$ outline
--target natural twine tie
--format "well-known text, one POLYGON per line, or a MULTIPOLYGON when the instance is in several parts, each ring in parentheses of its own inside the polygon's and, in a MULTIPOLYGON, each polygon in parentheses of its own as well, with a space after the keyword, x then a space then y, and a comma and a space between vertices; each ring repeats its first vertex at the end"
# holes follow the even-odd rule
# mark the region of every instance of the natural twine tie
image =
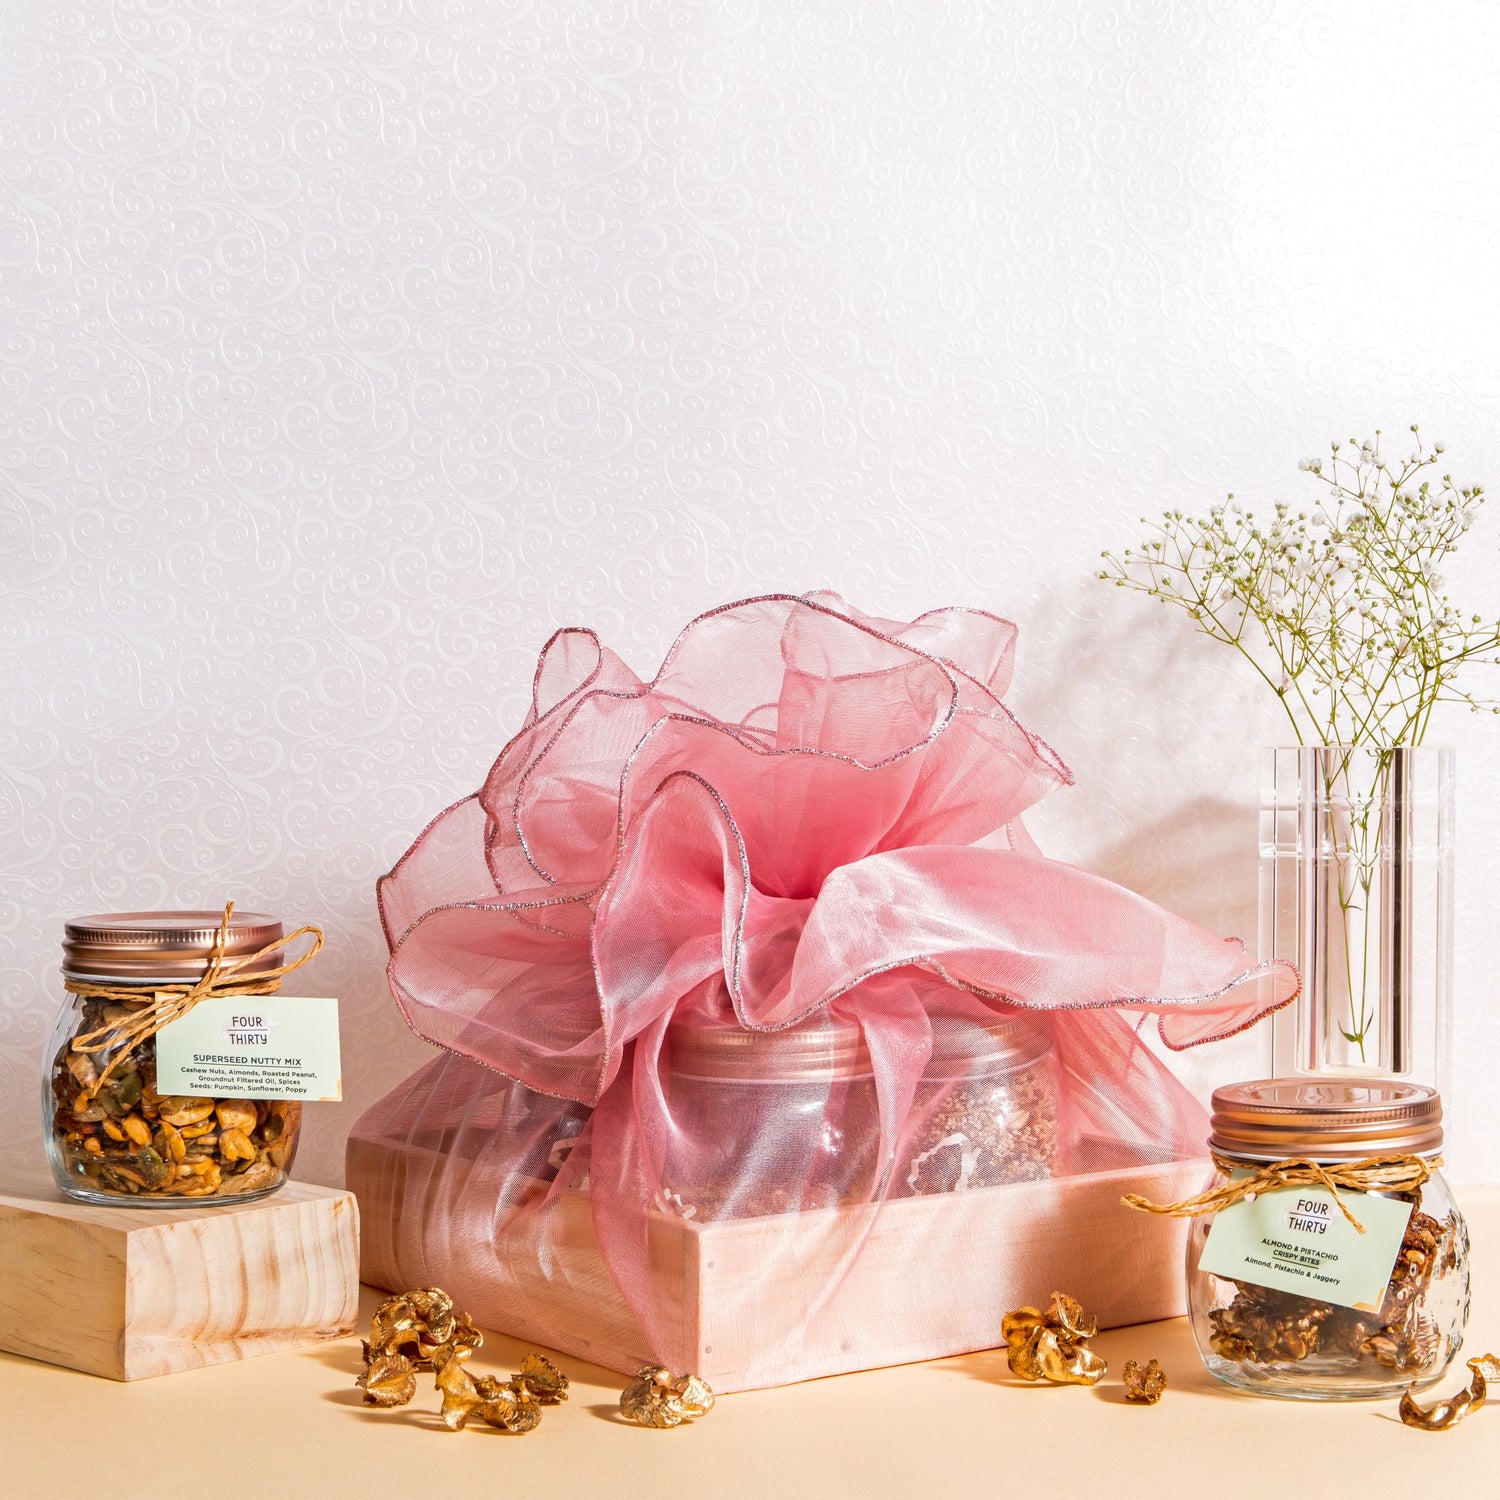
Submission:
POLYGON ((281 979, 309 962, 321 949, 324 936, 319 928, 308 924, 252 953, 225 958, 235 903, 228 901, 204 973, 197 981, 151 985, 148 992, 141 986, 111 986, 70 978, 64 979, 64 988, 72 993, 111 1000, 140 1003, 145 992, 153 995, 148 1005, 126 1020, 106 1024, 73 1038, 71 1050, 87 1054, 119 1049, 93 1085, 82 1089, 86 1101, 97 1095, 134 1047, 185 1016, 203 999, 272 994, 279 989, 281 979), (304 935, 312 936, 312 946, 290 963, 246 975, 238 972, 266 955, 286 947, 304 935))
MULTIPOLYGON (((1135 1193, 1121 1198, 1126 1206, 1149 1213, 1179 1217, 1194 1217, 1216 1212, 1240 1201, 1253 1201, 1261 1193, 1301 1186, 1322 1186, 1328 1190, 1344 1217, 1361 1235, 1367 1231, 1340 1196, 1339 1188, 1360 1192, 1411 1192, 1421 1187, 1442 1164, 1441 1156, 1429 1160, 1408 1154, 1390 1154, 1342 1164, 1325 1165, 1309 1158, 1286 1159, 1261 1166, 1247 1176, 1227 1181, 1224 1185, 1176 1203, 1157 1204, 1135 1193)), ((1214 1163, 1226 1177, 1243 1168, 1245 1163, 1213 1154, 1214 1163)))

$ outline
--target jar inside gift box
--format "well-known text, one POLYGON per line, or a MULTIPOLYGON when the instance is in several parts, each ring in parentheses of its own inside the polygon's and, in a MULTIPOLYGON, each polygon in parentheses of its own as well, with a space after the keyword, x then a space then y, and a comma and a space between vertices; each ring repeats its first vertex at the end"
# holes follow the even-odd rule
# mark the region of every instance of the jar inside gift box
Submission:
POLYGON ((152 1005, 161 986, 190 987, 204 975, 223 932, 223 958, 245 979, 276 968, 281 958, 272 950, 284 935, 280 921, 258 913, 236 912, 226 921, 219 911, 114 913, 80 918, 65 923, 63 974, 78 990, 69 992, 49 1039, 42 1097, 47 1156, 59 1189, 76 1200, 105 1205, 169 1206, 208 1201, 245 1201, 271 1194, 285 1182, 296 1150, 301 1120, 301 1102, 164 1095, 157 1088, 155 1036, 132 1034, 130 1025, 152 1005))
POLYGON ((662 1170, 662 1208, 699 1221, 771 1215, 870 1199, 875 1193, 879 1169, 879 1128, 873 1066, 858 1023, 825 1017, 784 1031, 751 1032, 732 1024, 677 1022, 668 1029, 663 1078, 672 1115, 693 1127, 676 1133, 662 1170))
POLYGON ((933 1049, 911 1114, 916 1126, 898 1164, 893 1193, 917 1195, 1005 1185, 1053 1177, 1060 1166, 1059 1086, 1050 1017, 1023 1012, 977 1018, 933 1017, 933 1049))
MULTIPOLYGON (((1213 1274, 1203 1266, 1210 1231, 1231 1213, 1244 1214, 1243 1202, 1194 1219, 1187 1246, 1190 1313, 1198 1349, 1210 1373, 1226 1383, 1259 1394, 1308 1399, 1387 1397, 1438 1381, 1460 1348, 1469 1306, 1468 1231, 1435 1164, 1443 1140, 1441 1099, 1430 1087, 1385 1079, 1290 1077, 1227 1086, 1214 1091, 1210 1142, 1218 1168, 1211 1190, 1276 1163, 1312 1162, 1371 1186, 1339 1186, 1339 1199, 1317 1186, 1258 1192, 1253 1200, 1260 1216, 1250 1238, 1232 1241, 1241 1274, 1213 1274), (1366 1253, 1375 1274, 1369 1300, 1346 1306, 1332 1291, 1366 1253), (1404 1173, 1413 1185, 1386 1191, 1374 1184, 1404 1173), (1343 1206, 1360 1220, 1366 1234, 1344 1227, 1343 1206), (1400 1206, 1400 1212, 1374 1212, 1379 1198, 1400 1206)), ((1220 1250, 1209 1259, 1221 1271, 1220 1250)))
MULTIPOLYGON (((712 1126, 680 1132, 663 1168, 662 1208, 700 1221, 757 1216, 871 1201, 881 1189, 879 1116, 873 1066, 857 1022, 826 1017, 781 1032, 751 1032, 734 1025, 678 1022, 669 1029, 663 1075, 673 1116, 712 1126)), ((1002 1185, 1052 1176, 1059 1162, 1058 1088, 1049 1019, 1021 1013, 974 1020, 950 1016, 933 1017, 933 1051, 918 1088, 888 1184, 891 1196, 915 1196, 1002 1185)))

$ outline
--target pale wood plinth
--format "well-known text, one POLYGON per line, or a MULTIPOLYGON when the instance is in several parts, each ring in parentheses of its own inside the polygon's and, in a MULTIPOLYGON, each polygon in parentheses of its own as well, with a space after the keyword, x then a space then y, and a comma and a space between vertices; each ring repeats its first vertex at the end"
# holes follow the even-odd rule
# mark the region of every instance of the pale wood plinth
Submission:
POLYGON ((293 1182, 261 1202, 205 1208, 141 1209, 95 1207, 66 1200, 42 1177, 0 1183, 0 1349, 126 1382, 350 1335, 355 1325, 358 1303, 358 1209, 351 1193, 293 1182))

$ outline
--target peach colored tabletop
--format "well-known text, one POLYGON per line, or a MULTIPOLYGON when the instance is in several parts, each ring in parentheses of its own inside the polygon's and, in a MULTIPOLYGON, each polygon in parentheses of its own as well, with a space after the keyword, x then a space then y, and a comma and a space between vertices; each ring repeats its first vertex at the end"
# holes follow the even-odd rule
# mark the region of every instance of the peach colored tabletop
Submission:
MULTIPOLYGON (((353 1385, 359 1350, 355 1340, 123 1385, 0 1353, 0 1474, 8 1496, 125 1496, 298 1500, 348 1496, 445 1500, 449 1497, 525 1496, 527 1500, 806 1496, 914 1497, 1023 1496, 1028 1500, 1124 1500, 1134 1496, 1299 1497, 1487 1497, 1500 1494, 1500 1400, 1447 1434, 1414 1432, 1398 1423, 1395 1402, 1324 1404, 1249 1398, 1217 1385, 1203 1373, 1184 1319, 1109 1332, 1096 1341, 1111 1370, 1099 1388, 1031 1388, 1009 1377, 1003 1355, 991 1352, 725 1397, 711 1415, 689 1428, 648 1432, 622 1423, 614 1413, 623 1379, 570 1359, 561 1361, 573 1380, 572 1399, 525 1438, 483 1429, 449 1434, 437 1421, 429 1387, 405 1410, 367 1411, 353 1385), (1154 1409, 1126 1406, 1117 1377, 1127 1358, 1155 1356, 1169 1372, 1170 1389, 1154 1409)), ((1465 1354, 1500 1349, 1500 1188, 1459 1193, 1475 1243, 1473 1310, 1465 1354)), ((492 1334, 470 1368, 509 1372, 523 1346, 492 1334)))

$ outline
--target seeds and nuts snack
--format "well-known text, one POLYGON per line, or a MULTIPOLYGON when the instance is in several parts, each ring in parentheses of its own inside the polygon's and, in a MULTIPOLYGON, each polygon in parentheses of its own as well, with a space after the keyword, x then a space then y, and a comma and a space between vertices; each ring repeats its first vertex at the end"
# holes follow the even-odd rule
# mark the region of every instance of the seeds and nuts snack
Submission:
POLYGON ((295 1152, 302 1114, 300 1101, 273 1101, 161 1095, 156 1088, 156 1047, 154 1035, 137 1039, 122 1050, 86 1052, 75 1047, 79 1038, 109 1027, 124 1026, 151 1002, 149 993, 139 1002, 85 997, 74 1032, 57 1053, 51 1069, 52 1129, 68 1177, 93 1191, 135 1198, 222 1198, 266 1192, 282 1184, 295 1152))
POLYGON ((1060 1155, 1057 1087, 1049 1065, 1044 1061, 1000 1080, 988 1079, 945 1085, 913 1146, 901 1190, 920 1195, 1049 1179, 1056 1174, 1060 1155))

